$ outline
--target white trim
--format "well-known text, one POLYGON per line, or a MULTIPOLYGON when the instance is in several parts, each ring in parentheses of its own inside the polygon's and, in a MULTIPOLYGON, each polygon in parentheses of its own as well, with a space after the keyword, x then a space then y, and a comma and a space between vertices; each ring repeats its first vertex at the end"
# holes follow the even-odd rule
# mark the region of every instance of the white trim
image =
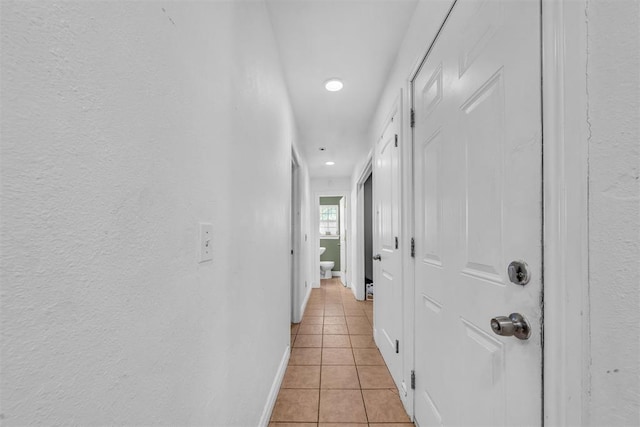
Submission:
MULTIPOLYGON (((411 113, 414 101, 413 82, 438 38, 440 33, 455 5, 457 0, 452 0, 447 12, 427 49, 416 58, 407 76, 405 84, 407 89, 406 104, 407 114, 404 114, 402 130, 406 130, 407 142, 402 152, 404 157, 402 174, 403 184, 403 200, 402 204, 404 211, 404 224, 401 229, 410 245, 410 239, 415 237, 415 208, 414 203, 415 197, 414 174, 414 130, 411 126, 411 113)), ((407 294, 405 298, 406 345, 405 360, 405 368, 409 373, 415 369, 415 344, 416 340, 415 331, 415 260, 410 254, 404 258, 403 265, 407 294)), ((406 410, 414 424, 418 425, 415 419, 415 391, 405 385, 410 381, 410 375, 408 380, 404 380, 402 394, 406 389, 407 395, 402 401, 406 410)))
POLYGON ((366 160, 358 179, 356 182, 356 218, 357 238, 354 243, 355 247, 355 258, 352 268, 352 272, 353 284, 352 288, 354 296, 357 300, 363 301, 366 297, 366 289, 364 283, 365 279, 363 274, 365 266, 364 241, 365 236, 364 225, 364 184, 373 172, 373 158, 374 148, 372 148, 367 155, 366 160))
MULTIPOLYGON (((412 320, 413 312, 413 284, 407 280, 408 275, 407 260, 410 256, 408 251, 410 239, 410 230, 407 226, 412 223, 412 214, 410 210, 411 188, 406 185, 412 181, 407 179, 407 173, 411 172, 407 167, 407 162, 411 163, 411 138, 405 138, 407 127, 411 123, 407 119, 408 114, 404 114, 405 109, 404 102, 403 89, 399 88, 387 115, 381 124, 379 134, 375 142, 372 161, 375 165, 377 148, 382 140, 385 131, 393 118, 397 119, 399 157, 398 161, 400 184, 400 195, 399 242, 398 254, 400 258, 398 280, 400 284, 401 299, 401 312, 397 313, 400 323, 400 334, 398 338, 403 344, 403 350, 399 360, 399 378, 393 378, 402 402, 409 416, 413 419, 413 394, 405 393, 406 385, 410 380, 410 375, 414 362, 413 324, 412 320)), ((372 194, 375 219, 376 193, 375 189, 376 183, 375 166, 373 167, 373 190, 372 194)), ((375 328, 377 307, 376 303, 377 299, 374 296, 374 341, 378 344, 378 336, 375 328)), ((379 246, 380 237, 376 231, 374 218, 374 253, 379 246)), ((376 268, 380 268, 379 264, 374 266, 374 283, 377 279, 376 268)))
POLYGON ((367 155, 365 163, 360 173, 357 181, 357 185, 360 186, 364 185, 368 178, 373 172, 373 159, 374 149, 373 146, 367 155))
MULTIPOLYGON (((313 204, 312 211, 313 218, 312 243, 313 247, 312 251, 314 258, 313 257, 314 282, 312 286, 315 288, 319 288, 321 284, 320 264, 319 243, 320 238, 319 227, 319 199, 322 197, 344 197, 346 202, 344 219, 347 232, 347 238, 351 228, 351 221, 350 214, 351 210, 350 203, 350 190, 323 190, 321 191, 315 191, 313 197, 313 204)), ((346 269, 350 269, 349 254, 345 252, 346 269)), ((344 251, 344 247, 342 245, 340 251, 344 251)), ((344 221, 342 217, 340 221, 344 221)))
POLYGON ((291 322, 296 323, 301 320, 302 313, 299 309, 298 303, 301 286, 305 279, 302 267, 302 259, 301 254, 303 246, 302 237, 302 218, 301 175, 300 177, 301 167, 300 157, 294 145, 292 143, 291 152, 291 161, 295 172, 290 175, 293 197, 290 201, 290 216, 294 216, 288 222, 293 225, 290 233, 289 240, 292 244, 293 255, 289 259, 290 263, 289 268, 289 273, 291 280, 290 288, 291 312, 291 322), (300 215, 295 215, 296 209, 300 215))
POLYGON ((586 400, 589 387, 588 364, 588 249, 588 171, 586 73, 586 29, 584 0, 542 0, 543 125, 544 259, 544 425, 549 426, 588 425, 586 400))
MULTIPOLYGON (((303 301, 300 308, 300 313, 304 313, 311 294, 312 287, 310 286, 306 288, 307 291, 303 301)), ((296 322, 293 323, 300 323, 301 319, 302 321, 302 316, 300 316, 300 319, 296 322)))
POLYGON ((267 427, 269 423, 284 376, 290 356, 290 346, 287 345, 274 379, 263 410, 258 426, 261 427, 267 427))

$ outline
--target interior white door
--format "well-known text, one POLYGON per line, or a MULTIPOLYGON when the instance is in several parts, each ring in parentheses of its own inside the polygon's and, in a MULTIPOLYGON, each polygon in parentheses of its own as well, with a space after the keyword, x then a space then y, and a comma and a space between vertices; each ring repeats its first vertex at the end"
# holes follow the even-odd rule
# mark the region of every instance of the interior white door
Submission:
POLYGON ((415 273, 415 419, 420 426, 444 425, 494 426, 540 425, 542 413, 541 326, 542 260, 542 182, 540 18, 540 2, 528 0, 458 0, 452 10, 412 84, 414 114, 414 161, 416 246, 415 273), (528 340, 498 335, 491 329, 491 318, 519 313, 530 323, 531 334, 528 340), (526 261, 531 275, 530 282, 524 286, 512 283, 506 271, 512 260, 526 261))
POLYGON ((398 146, 399 134, 399 115, 396 110, 384 129, 383 135, 376 144, 374 160, 373 184, 373 195, 375 216, 374 235, 374 253, 381 258, 374 262, 374 334, 375 340, 397 386, 401 385, 402 365, 400 339, 402 335, 402 300, 401 257, 399 249, 400 220, 400 150, 398 146))

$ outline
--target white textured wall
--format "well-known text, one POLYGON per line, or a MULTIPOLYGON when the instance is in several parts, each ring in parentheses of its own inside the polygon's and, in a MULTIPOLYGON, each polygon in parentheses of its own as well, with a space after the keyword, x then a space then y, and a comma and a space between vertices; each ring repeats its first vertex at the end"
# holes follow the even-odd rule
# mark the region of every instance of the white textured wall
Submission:
POLYGON ((590 297, 591 384, 589 408, 591 426, 640 426, 640 142, 640 4, 637 0, 591 1, 587 4, 586 15, 588 35, 587 82, 588 103, 587 110, 590 130, 589 147, 589 251, 590 297))
POLYGON ((289 338, 289 280, 269 274, 288 265, 290 147, 292 119, 268 17, 263 2, 47 2, 1 2, 2 173, 1 204, 2 329, 1 402, 4 425, 257 425, 289 338), (214 223, 213 263, 198 264, 198 224, 201 220, 214 223))

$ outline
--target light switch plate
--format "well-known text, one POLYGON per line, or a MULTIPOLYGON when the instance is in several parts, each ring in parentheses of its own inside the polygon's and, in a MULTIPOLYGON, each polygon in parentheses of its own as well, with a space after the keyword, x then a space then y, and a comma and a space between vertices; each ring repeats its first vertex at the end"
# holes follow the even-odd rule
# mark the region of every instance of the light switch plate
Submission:
POLYGON ((213 228, 212 224, 208 223, 200 223, 200 262, 212 261, 213 257, 213 228))

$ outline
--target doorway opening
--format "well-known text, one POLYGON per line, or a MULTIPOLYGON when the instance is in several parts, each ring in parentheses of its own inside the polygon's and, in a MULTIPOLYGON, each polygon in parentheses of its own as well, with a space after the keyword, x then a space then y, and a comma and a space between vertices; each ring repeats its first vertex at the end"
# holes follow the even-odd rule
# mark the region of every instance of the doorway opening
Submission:
POLYGON ((320 259, 320 273, 321 279, 329 279, 333 277, 339 277, 344 285, 346 284, 346 232, 345 197, 340 195, 335 196, 321 196, 319 199, 318 213, 319 217, 319 225, 318 229, 319 235, 320 259))
POLYGON ((363 185, 363 228, 364 270, 363 270, 365 297, 368 300, 373 300, 374 293, 373 276, 373 198, 373 175, 369 174, 363 185))
POLYGON ((369 282, 373 282, 373 272, 374 268, 373 259, 373 220, 373 159, 371 154, 366 161, 357 183, 356 206, 356 215, 357 237, 354 248, 354 266, 352 278, 352 286, 355 297, 359 300, 366 300, 366 286, 369 282))

